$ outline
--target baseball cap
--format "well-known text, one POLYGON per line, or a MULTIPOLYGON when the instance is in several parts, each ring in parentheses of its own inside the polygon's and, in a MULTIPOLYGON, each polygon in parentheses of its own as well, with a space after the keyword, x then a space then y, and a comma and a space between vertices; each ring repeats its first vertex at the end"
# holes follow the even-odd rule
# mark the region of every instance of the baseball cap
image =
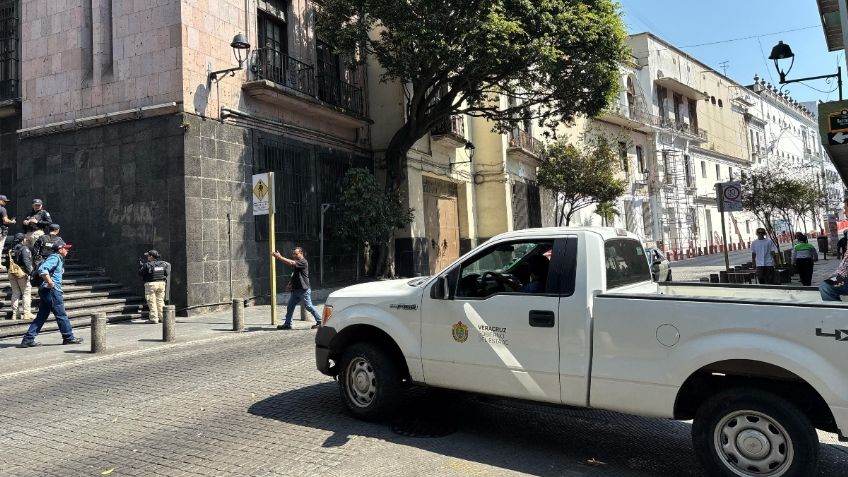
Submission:
POLYGON ((39 205, 43 205, 43 203, 41 199, 33 199, 32 204, 34 205, 38 204, 39 205))
POLYGON ((51 223, 49 227, 50 230, 60 230, 60 225, 56 223, 51 223))
POLYGON ((5 195, 0 194, 0 201, 9 201, 9 198, 5 195))
POLYGON ((25 234, 21 233, 16 233, 13 238, 13 241, 16 243, 23 241, 25 238, 25 234))
POLYGON ((52 251, 57 252, 61 249, 68 249, 72 248, 72 244, 67 244, 61 241, 56 242, 52 244, 52 251))
POLYGON ((148 251, 147 254, 152 257, 158 259, 160 256, 159 252, 156 250, 155 249, 148 251))

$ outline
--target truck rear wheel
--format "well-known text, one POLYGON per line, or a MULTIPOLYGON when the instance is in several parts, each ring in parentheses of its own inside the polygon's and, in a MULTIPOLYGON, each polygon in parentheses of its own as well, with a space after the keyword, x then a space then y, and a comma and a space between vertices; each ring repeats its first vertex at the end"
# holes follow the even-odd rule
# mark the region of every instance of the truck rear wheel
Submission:
POLYGON ((370 343, 357 343, 349 347, 343 354, 338 382, 341 397, 349 412, 357 418, 365 420, 376 420, 389 417, 396 411, 402 390, 402 382, 399 370, 389 354, 378 346, 370 343))
POLYGON ((694 448, 699 459, 710 475, 733 477, 804 477, 816 475, 819 442, 815 430, 805 415, 792 404, 770 393, 754 389, 732 389, 717 394, 705 402, 698 410, 692 428, 694 448))

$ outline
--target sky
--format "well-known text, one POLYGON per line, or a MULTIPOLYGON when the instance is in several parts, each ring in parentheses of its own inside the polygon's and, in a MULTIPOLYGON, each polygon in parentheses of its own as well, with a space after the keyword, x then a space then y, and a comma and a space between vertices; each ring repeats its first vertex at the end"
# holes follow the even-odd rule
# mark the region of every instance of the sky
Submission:
MULTIPOLYGON (((767 59, 773 46, 780 40, 790 45, 795 55, 795 63, 787 79, 834 74, 840 64, 843 68, 843 92, 848 98, 848 80, 843 50, 828 53, 816 0, 712 0, 699 2, 690 0, 619 0, 624 14, 624 19, 629 33, 650 32, 670 43, 719 72, 725 72, 722 63, 726 62, 726 75, 740 84, 751 85, 756 74, 777 86, 778 76, 772 60, 767 59)), ((783 90, 789 92, 797 101, 837 100, 836 81, 829 84, 824 80, 785 85, 783 90)))

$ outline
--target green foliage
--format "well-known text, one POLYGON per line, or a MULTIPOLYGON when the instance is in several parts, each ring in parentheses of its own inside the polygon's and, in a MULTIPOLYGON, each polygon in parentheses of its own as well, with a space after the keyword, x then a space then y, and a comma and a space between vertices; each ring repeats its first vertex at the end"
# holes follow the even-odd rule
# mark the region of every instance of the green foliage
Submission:
POLYGON ((617 150, 609 140, 602 136, 586 136, 583 141, 583 149, 579 149, 563 139, 549 144, 545 153, 545 158, 540 164, 537 175, 539 185, 552 192, 557 204, 556 225, 569 225, 573 214, 579 210, 596 203, 600 204, 613 202, 625 192, 625 181, 615 176, 619 170, 617 150))
POLYGON ((615 208, 615 203, 612 201, 608 201, 606 202, 602 202, 597 205, 595 210, 595 214, 599 216, 602 220, 602 226, 610 226, 614 221, 616 217, 620 216, 620 212, 615 208))
POLYGON ((345 56, 363 61, 372 54, 382 66, 381 81, 401 83, 407 96, 407 119, 394 135, 387 149, 388 181, 398 183, 402 180, 407 150, 441 121, 453 114, 467 114, 491 119, 501 131, 527 120, 535 120, 551 125, 583 114, 593 116, 600 112, 618 91, 619 81, 618 65, 627 59, 626 34, 617 3, 613 0, 326 0, 316 20, 319 34, 345 56), (499 101, 502 94, 517 99, 507 107, 499 101))
POLYGON ((394 230, 408 225, 412 220, 412 209, 405 208, 397 193, 386 193, 378 184, 373 174, 365 168, 352 168, 346 174, 342 182, 337 212, 337 230, 340 235, 360 246, 367 242, 373 245, 382 244, 391 236, 394 230))
POLYGON ((743 191, 743 207, 755 215, 764 226, 769 236, 777 243, 777 234, 773 226, 773 219, 778 218, 783 220, 790 226, 790 232, 794 232, 793 225, 795 218, 803 219, 806 214, 815 212, 817 208, 821 206, 822 194, 816 184, 801 178, 780 166, 773 166, 769 168, 764 167, 755 169, 745 176, 743 191))

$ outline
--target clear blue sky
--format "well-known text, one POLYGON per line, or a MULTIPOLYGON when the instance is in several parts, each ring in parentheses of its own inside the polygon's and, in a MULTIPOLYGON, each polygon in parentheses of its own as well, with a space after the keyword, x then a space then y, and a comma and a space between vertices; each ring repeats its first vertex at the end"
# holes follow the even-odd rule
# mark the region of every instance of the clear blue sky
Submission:
MULTIPOLYGON (((843 93, 848 99, 848 82, 843 50, 828 53, 815 0, 713 0, 702 2, 687 0, 618 0, 624 12, 624 18, 629 33, 650 32, 681 49, 719 72, 723 72, 722 62, 727 61, 727 76, 742 84, 750 84, 755 73, 776 85, 778 78, 772 61, 767 59, 773 46, 780 40, 790 45, 796 56, 794 66, 787 79, 836 73, 837 63, 843 67, 843 93), (715 42, 723 42, 711 45, 695 46, 715 42)), ((828 93, 813 90, 804 84, 823 91, 836 89, 835 81, 831 84, 819 80, 801 84, 789 84, 784 87, 797 101, 834 100, 838 97, 836 92, 828 93)))

